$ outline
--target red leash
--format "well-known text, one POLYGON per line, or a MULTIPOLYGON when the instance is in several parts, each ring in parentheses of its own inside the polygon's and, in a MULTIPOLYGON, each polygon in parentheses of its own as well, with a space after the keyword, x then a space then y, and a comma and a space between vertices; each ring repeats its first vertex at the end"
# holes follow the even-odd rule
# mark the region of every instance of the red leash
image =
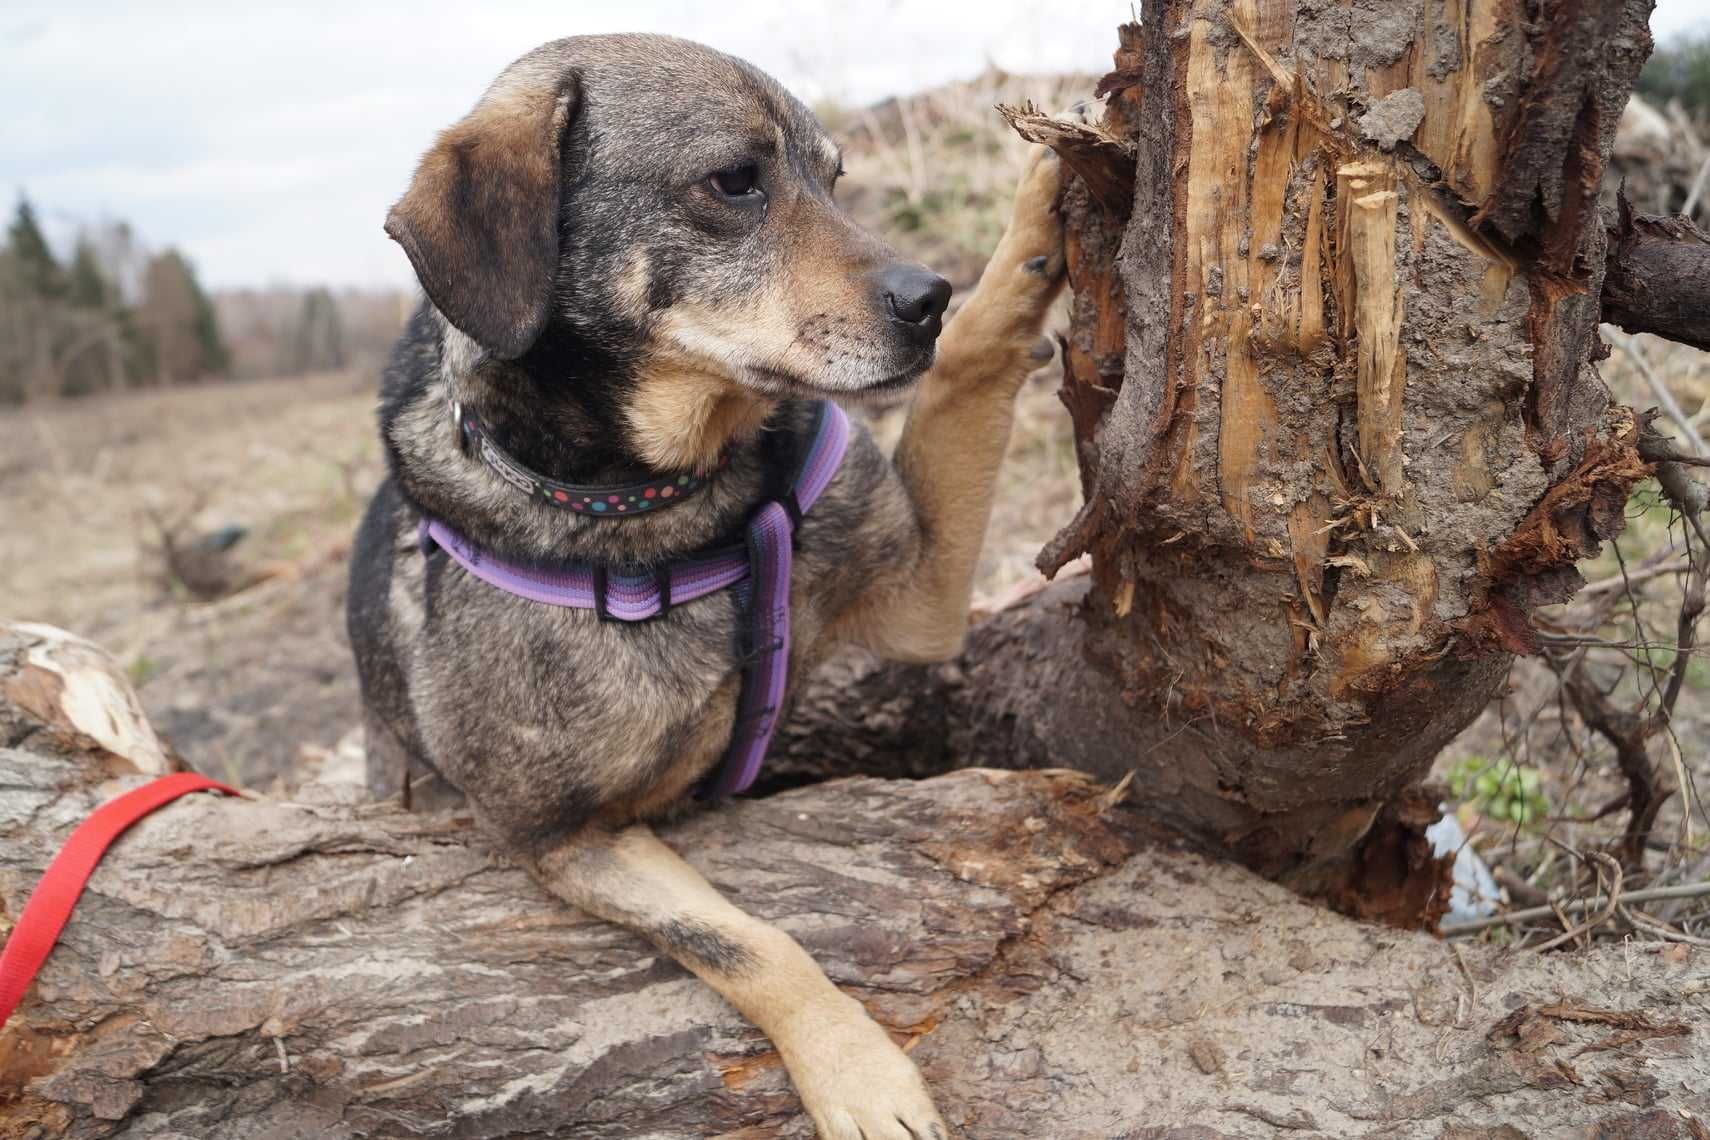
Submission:
POLYGON ((97 808, 71 835, 35 887, 0 955, 0 1027, 4 1026, 53 948, 87 882, 106 850, 126 829, 146 815, 188 793, 210 790, 236 796, 237 790, 196 773, 184 772, 165 776, 123 794, 97 808))

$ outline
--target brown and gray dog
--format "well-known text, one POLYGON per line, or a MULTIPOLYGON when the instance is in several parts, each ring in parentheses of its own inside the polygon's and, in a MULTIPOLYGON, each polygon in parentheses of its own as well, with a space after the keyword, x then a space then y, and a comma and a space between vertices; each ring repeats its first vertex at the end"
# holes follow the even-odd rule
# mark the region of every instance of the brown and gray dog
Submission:
POLYGON ((821 1136, 841 1140, 944 1137, 947 1132, 915 1067, 856 1001, 837 990, 792 938, 736 909, 655 836, 647 822, 685 807, 732 737, 740 685, 737 603, 726 590, 641 623, 600 622, 592 611, 537 604, 487 585, 416 538, 425 513, 511 563, 657 565, 737 537, 761 498, 776 454, 811 430, 812 401, 919 385, 897 453, 890 459, 858 428, 840 472, 799 527, 792 583, 792 677, 799 678, 836 643, 853 643, 903 661, 943 660, 962 644, 974 567, 1017 393, 1063 273, 1055 160, 1035 155, 1021 185, 1013 219, 972 297, 939 336, 950 287, 856 226, 833 201, 841 154, 809 111, 767 76, 741 61, 681 39, 631 35, 560 39, 506 68, 468 116, 440 135, 387 220, 427 294, 385 372, 380 417, 391 472, 368 509, 354 550, 348 620, 363 688, 373 778, 398 782, 423 772, 464 792, 481 823, 559 899, 641 933, 725 996, 774 1041, 821 1136), (554 511, 463 452, 446 411, 451 399, 478 413, 488 435, 520 463, 561 482, 614 482, 659 472, 716 471, 701 492, 669 510, 618 522, 554 511))

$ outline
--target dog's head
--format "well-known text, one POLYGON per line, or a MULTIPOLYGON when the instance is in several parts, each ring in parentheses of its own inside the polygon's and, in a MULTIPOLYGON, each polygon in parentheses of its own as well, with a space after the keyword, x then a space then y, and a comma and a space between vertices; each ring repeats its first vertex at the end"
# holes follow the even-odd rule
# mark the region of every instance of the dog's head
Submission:
POLYGON ((833 201, 841 154, 810 111, 766 75, 741 61, 685 40, 641 35, 570 38, 540 47, 507 68, 466 118, 442 133, 387 220, 386 231, 404 247, 430 299, 450 323, 500 359, 522 357, 554 324, 633 362, 639 383, 725 385, 762 396, 857 392, 902 386, 929 366, 950 290, 945 280, 903 259, 845 215, 833 201))

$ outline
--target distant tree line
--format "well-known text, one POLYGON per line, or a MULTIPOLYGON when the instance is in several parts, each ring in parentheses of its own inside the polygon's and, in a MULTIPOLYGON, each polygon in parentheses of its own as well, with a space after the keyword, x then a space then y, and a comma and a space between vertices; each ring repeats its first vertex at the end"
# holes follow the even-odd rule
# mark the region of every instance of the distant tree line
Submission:
POLYGON ((245 379, 375 368, 398 334, 407 315, 408 296, 402 291, 277 287, 222 290, 214 299, 231 353, 233 377, 245 379))
POLYGON ((83 227, 68 257, 55 256, 30 200, 21 197, 0 247, 0 405, 52 397, 77 397, 124 389, 192 383, 214 379, 252 379, 374 367, 396 336, 407 314, 408 298, 401 292, 286 287, 228 290, 212 296, 203 289, 189 260, 176 249, 148 252, 127 224, 120 222, 83 227))
POLYGON ((1675 98, 1694 116, 1701 119, 1710 115, 1710 30, 1681 36, 1658 45, 1644 68, 1637 83, 1637 91, 1660 106, 1675 98))
POLYGON ((77 396, 124 388, 182 383, 223 375, 229 363, 213 305, 200 286, 190 262, 174 248, 149 256, 140 248, 128 226, 120 223, 83 231, 66 265, 53 254, 29 199, 20 199, 0 250, 0 402, 13 403, 45 396, 77 396))

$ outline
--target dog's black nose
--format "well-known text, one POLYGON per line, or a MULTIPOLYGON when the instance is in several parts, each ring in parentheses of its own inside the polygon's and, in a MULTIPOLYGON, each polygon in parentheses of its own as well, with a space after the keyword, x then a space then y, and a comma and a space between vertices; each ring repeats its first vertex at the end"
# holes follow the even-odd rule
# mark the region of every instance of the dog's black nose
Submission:
POLYGON ((917 266, 897 265, 880 272, 878 283, 892 321, 903 327, 911 338, 926 342, 936 338, 942 329, 941 321, 951 295, 951 284, 943 278, 917 266))

